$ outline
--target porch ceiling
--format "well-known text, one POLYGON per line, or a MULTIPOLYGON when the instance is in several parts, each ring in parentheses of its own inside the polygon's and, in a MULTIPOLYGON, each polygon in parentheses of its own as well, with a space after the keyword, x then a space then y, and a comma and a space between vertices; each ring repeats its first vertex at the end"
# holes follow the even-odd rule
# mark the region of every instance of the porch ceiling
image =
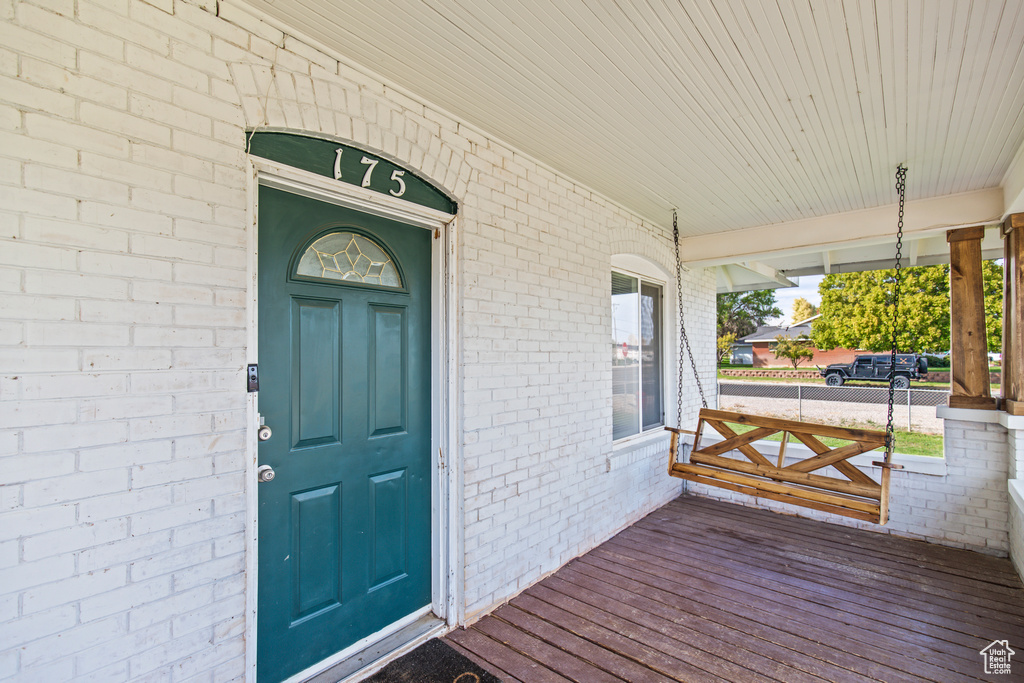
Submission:
POLYGON ((245 0, 267 16, 516 147, 647 218, 667 227, 672 207, 678 207, 684 238, 785 223, 888 205, 895 200, 892 175, 898 162, 909 165, 908 199, 919 200, 998 187, 1014 173, 1012 163, 1024 137, 1024 5, 1015 0, 963 2, 812 2, 808 0, 584 2, 577 0, 415 0, 366 3, 353 0, 245 0))

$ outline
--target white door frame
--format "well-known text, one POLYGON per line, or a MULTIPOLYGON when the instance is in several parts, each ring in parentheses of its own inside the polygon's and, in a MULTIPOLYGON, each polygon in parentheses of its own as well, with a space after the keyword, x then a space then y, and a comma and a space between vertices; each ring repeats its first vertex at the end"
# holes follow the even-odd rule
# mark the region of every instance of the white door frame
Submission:
MULTIPOLYGON (((258 363, 258 186, 264 185, 432 231, 431 278, 431 436, 432 468, 436 475, 432 478, 431 611, 452 628, 462 620, 464 562, 462 520, 461 450, 453 446, 458 443, 455 433, 457 402, 457 328, 450 302, 454 301, 457 221, 455 216, 261 158, 248 157, 247 268, 247 363, 258 363)), ((247 394, 246 467, 245 491, 246 497, 246 682, 256 683, 258 561, 258 503, 256 471, 258 464, 258 393, 247 394)), ((318 671, 332 666, 342 659, 333 656, 316 665, 318 671)), ((307 670, 301 673, 312 675, 317 671, 307 670)))

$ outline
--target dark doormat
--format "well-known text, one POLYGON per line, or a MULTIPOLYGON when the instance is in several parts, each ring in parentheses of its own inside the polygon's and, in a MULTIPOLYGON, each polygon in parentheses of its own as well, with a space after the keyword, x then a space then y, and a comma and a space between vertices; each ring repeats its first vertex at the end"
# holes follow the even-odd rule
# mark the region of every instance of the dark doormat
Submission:
POLYGON ((500 679, 489 673, 439 639, 434 638, 409 653, 389 664, 383 669, 365 681, 365 683, 501 683, 500 679))

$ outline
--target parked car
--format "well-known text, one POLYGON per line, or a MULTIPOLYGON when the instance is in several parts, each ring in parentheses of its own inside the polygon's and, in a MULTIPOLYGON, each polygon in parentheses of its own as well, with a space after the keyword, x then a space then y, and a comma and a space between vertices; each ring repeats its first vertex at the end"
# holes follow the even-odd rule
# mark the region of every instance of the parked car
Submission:
MULTIPOLYGON (((891 354, 883 355, 859 355, 850 364, 831 364, 824 368, 818 368, 828 386, 841 386, 848 380, 888 382, 890 378, 891 354)), ((894 387, 898 389, 908 389, 912 379, 922 379, 928 372, 927 358, 917 354, 897 354, 894 387)))

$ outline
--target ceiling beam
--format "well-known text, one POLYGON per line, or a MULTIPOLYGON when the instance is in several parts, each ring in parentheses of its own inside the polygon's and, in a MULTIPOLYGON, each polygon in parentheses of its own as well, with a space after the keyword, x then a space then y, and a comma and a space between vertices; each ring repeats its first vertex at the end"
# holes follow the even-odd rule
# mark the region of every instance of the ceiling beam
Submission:
POLYGON ((908 243, 908 251, 909 265, 912 267, 918 265, 918 260, 920 252, 921 240, 914 240, 908 243))
MULTIPOLYGON (((894 241, 899 206, 892 205, 777 224, 691 237, 680 240, 680 250, 684 262, 693 267, 708 267, 763 258, 768 255, 774 257, 823 251, 822 247, 835 248, 859 245, 880 244, 894 241)), ((1004 211, 1003 188, 996 188, 913 201, 906 204, 904 234, 924 236, 953 228, 1000 223, 1004 211)))
POLYGON ((728 271, 730 266, 724 265, 718 268, 726 284, 727 290, 729 292, 733 292, 735 287, 734 283, 728 271))
POLYGON ((798 285, 784 276, 777 270, 765 264, 754 261, 747 261, 735 264, 735 265, 746 269, 762 277, 779 284, 783 287, 794 287, 798 285))
POLYGON ((1004 191, 1004 217, 1016 213, 1024 212, 1024 143, 1018 149, 1001 183, 1004 191))

